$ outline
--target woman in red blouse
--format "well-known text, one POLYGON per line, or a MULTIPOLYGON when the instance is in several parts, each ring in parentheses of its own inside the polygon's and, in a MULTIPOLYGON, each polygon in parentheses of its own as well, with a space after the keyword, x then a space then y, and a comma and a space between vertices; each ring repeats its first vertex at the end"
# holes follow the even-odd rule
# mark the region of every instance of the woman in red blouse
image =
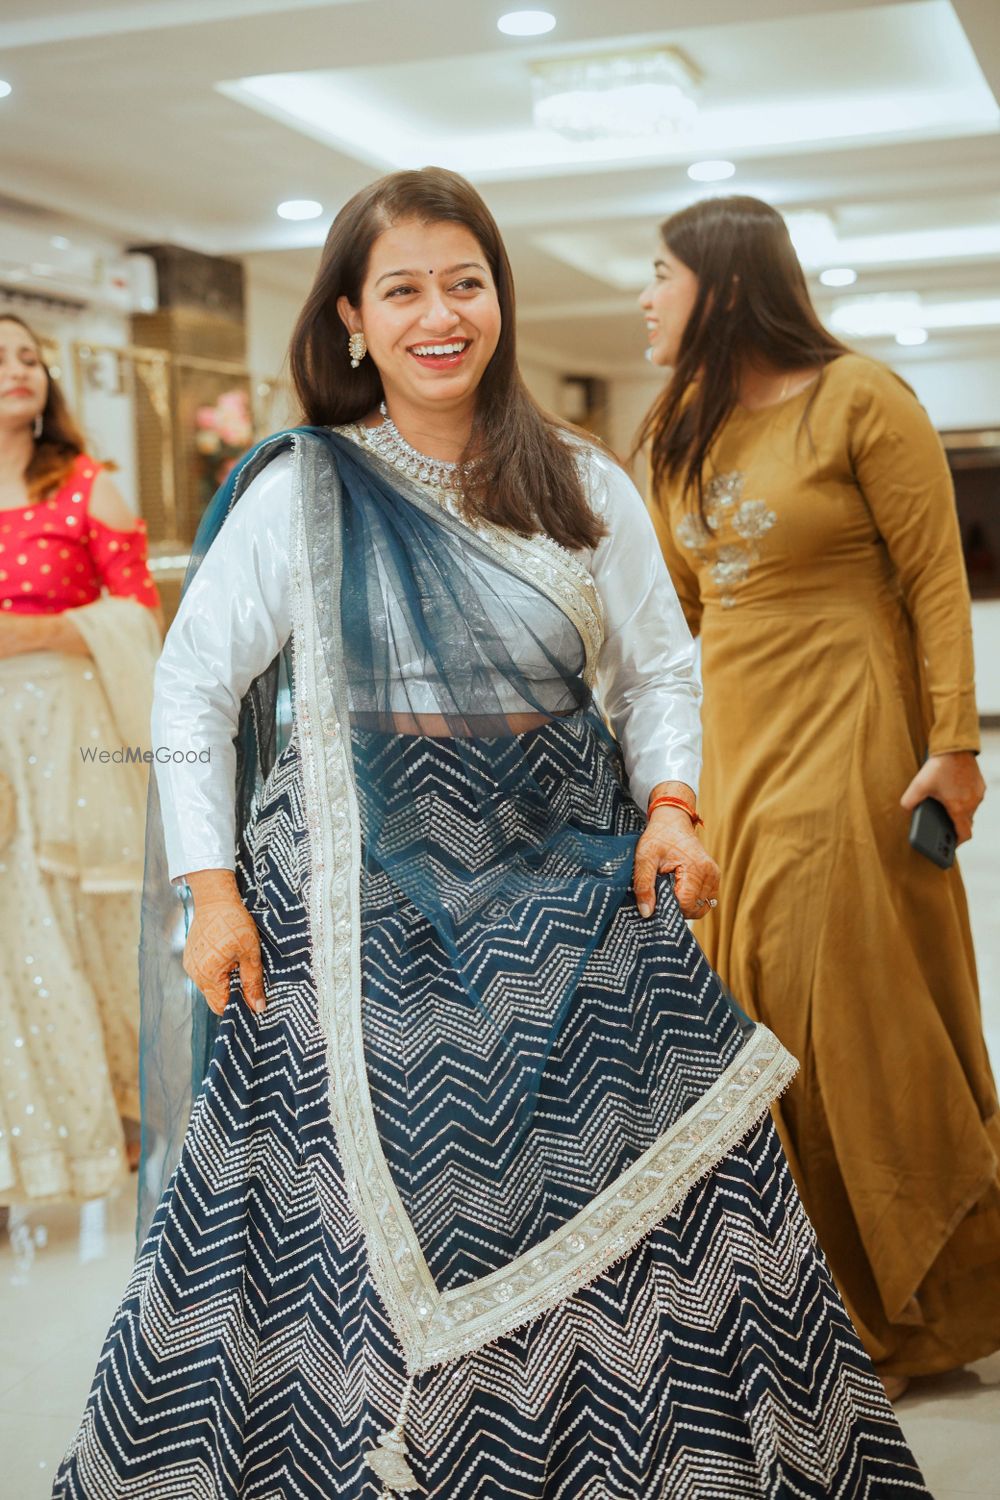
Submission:
POLYGON ((144 832, 146 766, 125 756, 126 748, 147 749, 152 673, 159 645, 159 601, 146 564, 146 534, 106 472, 86 454, 82 438, 26 324, 9 314, 0 316, 0 1204, 95 1197, 107 1192, 127 1167, 126 1124, 138 1121, 136 957, 144 832))

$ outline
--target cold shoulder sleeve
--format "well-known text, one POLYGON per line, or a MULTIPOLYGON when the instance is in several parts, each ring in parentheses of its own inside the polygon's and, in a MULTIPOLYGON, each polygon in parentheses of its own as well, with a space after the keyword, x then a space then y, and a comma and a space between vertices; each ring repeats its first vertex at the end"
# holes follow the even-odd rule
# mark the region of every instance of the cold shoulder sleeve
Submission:
POLYGON ((924 408, 906 385, 887 368, 866 361, 867 369, 856 386, 849 421, 850 460, 858 483, 894 565, 908 610, 915 624, 932 706, 928 753, 978 749, 980 744, 975 695, 970 601, 951 478, 942 446, 924 408))
POLYGON ((163 819, 170 878, 206 868, 235 868, 235 744, 241 700, 252 682, 276 657, 290 636, 289 531, 291 512, 292 455, 284 453, 274 458, 249 486, 225 522, 182 601, 167 637, 155 675, 152 738, 163 819))
POLYGON ((146 527, 142 520, 138 520, 133 529, 123 530, 109 526, 92 515, 88 515, 89 547, 101 585, 112 596, 132 599, 148 608, 155 609, 159 604, 159 596, 148 568, 146 527))
POLYGON ((622 748, 632 796, 644 810, 653 787, 664 780, 678 780, 697 790, 700 768, 700 687, 695 665, 695 648, 646 507, 631 480, 613 461, 595 452, 589 457, 589 484, 592 503, 608 529, 593 553, 590 568, 604 606, 607 629, 598 664, 597 696, 622 748))

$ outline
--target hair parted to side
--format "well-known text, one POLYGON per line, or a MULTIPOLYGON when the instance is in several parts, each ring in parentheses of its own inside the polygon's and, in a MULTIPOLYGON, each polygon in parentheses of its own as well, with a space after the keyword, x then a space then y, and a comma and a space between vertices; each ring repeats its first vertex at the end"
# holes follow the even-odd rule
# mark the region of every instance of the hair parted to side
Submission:
POLYGON ((498 226, 482 198, 464 178, 446 169, 430 167, 387 175, 357 193, 337 214, 327 238, 316 278, 296 326, 290 346, 290 367, 305 421, 311 425, 338 426, 360 420, 377 408, 384 396, 381 379, 370 357, 351 369, 347 332, 336 309, 340 295, 358 307, 373 243, 388 227, 411 219, 428 225, 448 221, 466 226, 482 248, 497 289, 501 320, 500 340, 478 387, 472 434, 461 462, 476 461, 462 488, 466 511, 527 536, 541 530, 568 548, 594 547, 605 529, 586 501, 567 425, 542 410, 525 387, 516 360, 515 293, 510 265, 498 226))
POLYGON ((20 317, 6 310, 0 310, 0 322, 12 322, 24 329, 37 351, 47 377, 47 398, 42 414, 42 432, 35 440, 33 453, 24 477, 30 502, 40 500, 58 488, 68 477, 78 456, 85 451, 85 440, 72 415, 59 385, 42 359, 40 343, 33 329, 20 317))
MULTIPOLYGON (((783 217, 767 203, 749 196, 735 195, 702 200, 672 215, 659 227, 663 243, 699 279, 697 296, 682 337, 678 361, 670 379, 645 418, 636 441, 636 451, 649 444, 653 496, 661 502, 667 482, 679 480, 701 510, 706 462, 714 441, 737 402, 741 368, 760 360, 781 371, 825 366, 850 350, 823 327, 812 305, 806 281, 783 217)), ((805 409, 806 417, 818 390, 818 385, 805 409)))

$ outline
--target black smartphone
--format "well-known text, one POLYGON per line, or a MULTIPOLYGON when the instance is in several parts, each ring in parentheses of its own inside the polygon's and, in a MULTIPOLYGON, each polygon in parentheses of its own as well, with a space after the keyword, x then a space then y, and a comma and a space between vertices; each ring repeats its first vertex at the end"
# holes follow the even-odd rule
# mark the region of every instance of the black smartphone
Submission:
POLYGON ((909 831, 909 842, 913 849, 941 868, 948 869, 954 864, 957 840, 954 824, 944 806, 937 799, 927 798, 917 806, 913 813, 909 831))

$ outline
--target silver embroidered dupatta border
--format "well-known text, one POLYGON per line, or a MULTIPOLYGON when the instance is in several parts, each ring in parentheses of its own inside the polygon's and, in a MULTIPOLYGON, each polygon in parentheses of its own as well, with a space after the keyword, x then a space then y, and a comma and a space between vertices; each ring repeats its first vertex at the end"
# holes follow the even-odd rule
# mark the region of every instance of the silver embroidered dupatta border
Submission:
MULTIPOLYGON (((327 1041, 331 1115, 347 1191, 364 1234, 373 1281, 393 1325, 411 1375, 466 1354, 531 1321, 579 1290, 632 1250, 761 1119, 795 1074, 797 1065, 769 1030, 758 1025, 737 1057, 692 1109, 572 1220, 507 1266, 460 1288, 441 1293, 435 1285, 383 1154, 370 1093, 363 1045, 360 949, 360 824, 349 759, 349 724, 344 681, 336 669, 339 653, 327 654, 316 606, 317 590, 324 590, 327 617, 339 621, 340 493, 334 466, 313 441, 296 438, 294 449, 292 569, 296 714, 311 851, 311 872, 307 897, 320 1019, 327 1041), (305 505, 321 486, 323 494, 322 577, 313 578, 305 533, 305 505)), ((577 626, 593 664, 600 641, 600 607, 580 588, 581 565, 567 553, 564 566, 547 550, 500 531, 496 544, 441 511, 434 501, 387 468, 393 483, 406 497, 549 596, 577 626)))

